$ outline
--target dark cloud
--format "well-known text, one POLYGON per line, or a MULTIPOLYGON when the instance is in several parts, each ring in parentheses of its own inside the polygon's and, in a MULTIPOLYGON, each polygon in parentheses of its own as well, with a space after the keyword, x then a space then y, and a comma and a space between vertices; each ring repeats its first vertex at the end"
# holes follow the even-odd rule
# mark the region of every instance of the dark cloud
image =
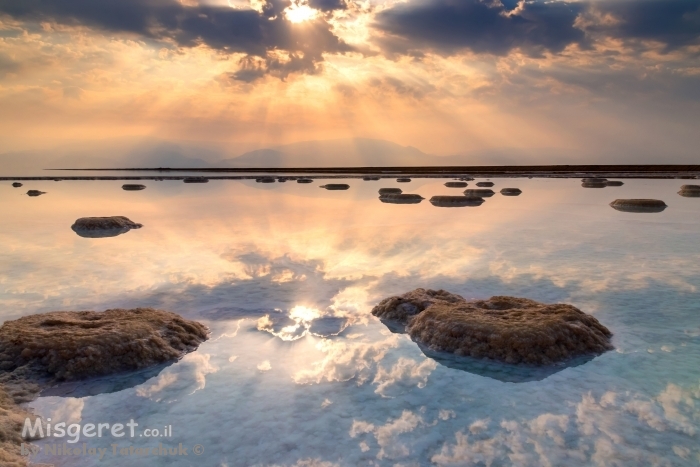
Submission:
POLYGON ((584 46, 601 36, 635 40, 653 40, 663 43, 669 49, 700 42, 700 0, 617 0, 590 2, 552 2, 534 1, 515 4, 512 0, 502 3, 497 0, 489 2, 477 0, 439 0, 427 2, 414 0, 378 13, 375 27, 388 35, 383 41, 386 52, 414 55, 424 49, 443 54, 450 54, 464 50, 503 56, 515 48, 531 55, 538 55, 545 51, 559 52, 572 43, 584 46))
POLYGON ((687 45, 700 43, 700 0, 650 0, 632 1, 619 1, 593 4, 594 8, 598 9, 603 13, 610 14, 618 21, 614 24, 608 25, 591 26, 590 30, 597 30, 615 37, 626 39, 654 40, 663 44, 670 50, 687 45))
POLYGON ((393 37, 385 43, 396 52, 426 49, 430 49, 439 53, 451 54, 467 48, 478 53, 505 55, 515 47, 534 55, 547 51, 559 52, 569 44, 585 41, 585 33, 573 26, 583 4, 561 2, 524 4, 522 8, 509 10, 502 4, 487 3, 476 0, 439 0, 431 2, 413 2, 402 4, 378 14, 375 26, 393 37))
MULTIPOLYGON (((24 0, 20 2, 13 0, 0 0, 0 12, 22 21, 52 21, 69 25, 83 25, 110 32, 136 34, 145 38, 166 41, 180 47, 192 47, 204 45, 225 53, 242 53, 263 58, 262 67, 257 74, 245 68, 240 73, 248 79, 265 74, 267 70, 285 76, 291 72, 315 72, 325 53, 340 53, 351 50, 349 46, 341 41, 331 32, 328 23, 322 18, 296 25, 286 20, 283 11, 291 3, 287 0, 269 0, 261 13, 253 10, 199 5, 192 7, 184 6, 176 0, 24 0), (290 60, 282 60, 276 55, 269 57, 270 51, 289 51, 290 60)), ((328 0, 320 0, 329 5, 328 0)))
POLYGON ((316 9, 326 12, 334 10, 341 10, 346 9, 347 5, 346 6, 345 0, 309 0, 309 6, 316 9))

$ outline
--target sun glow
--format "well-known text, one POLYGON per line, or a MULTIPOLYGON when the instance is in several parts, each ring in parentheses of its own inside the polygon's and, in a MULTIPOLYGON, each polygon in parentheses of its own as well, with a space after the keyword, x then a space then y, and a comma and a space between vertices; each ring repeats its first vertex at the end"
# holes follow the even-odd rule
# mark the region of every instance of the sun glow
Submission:
POLYGON ((314 19, 319 15, 319 11, 310 7, 307 3, 301 0, 295 0, 297 1, 292 1, 292 3, 289 7, 284 10, 285 17, 290 21, 294 23, 298 23, 314 19))

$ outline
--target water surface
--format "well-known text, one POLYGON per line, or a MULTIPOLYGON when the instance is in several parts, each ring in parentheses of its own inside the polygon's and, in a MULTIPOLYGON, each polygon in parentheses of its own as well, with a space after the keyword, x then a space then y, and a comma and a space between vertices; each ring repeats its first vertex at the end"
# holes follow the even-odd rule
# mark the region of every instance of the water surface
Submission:
POLYGON ((105 458, 40 454, 32 460, 63 466, 183 465, 211 466, 568 465, 697 465, 700 460, 697 438, 700 422, 700 199, 678 197, 679 180, 626 180, 623 187, 583 189, 578 179, 494 179, 496 194, 479 207, 439 208, 427 202, 432 195, 458 195, 463 190, 443 187, 444 180, 416 179, 410 182, 347 180, 347 192, 318 189, 326 182, 269 184, 228 180, 198 185, 145 181, 147 190, 123 192, 120 181, 27 182, 20 190, 0 184, 0 306, 2 321, 37 312, 147 306, 167 309, 208 324, 213 337, 177 363, 137 375, 120 376, 54 390, 30 405, 42 417, 74 423, 124 423, 133 417, 140 429, 172 426, 172 438, 81 438, 79 444, 110 449, 105 458), (432 358, 406 335, 393 332, 369 313, 380 299, 418 287, 443 288, 471 299, 513 294, 545 302, 567 302, 595 316, 613 332, 615 351, 535 377, 515 378, 505 370, 432 358), (124 215, 145 226, 111 238, 81 238, 69 228, 78 217, 124 215), (662 213, 620 213, 607 205, 616 198, 659 198, 669 205, 662 213), (112 456, 112 445, 156 448, 158 444, 188 447, 188 456, 112 456), (379 187, 399 187, 427 198, 419 204, 386 204, 376 198, 379 187), (502 187, 519 187, 524 193, 514 198, 499 195, 502 187), (23 195, 29 188, 48 192, 39 198, 23 195), (198 443, 204 450, 198 457, 191 450, 198 443))

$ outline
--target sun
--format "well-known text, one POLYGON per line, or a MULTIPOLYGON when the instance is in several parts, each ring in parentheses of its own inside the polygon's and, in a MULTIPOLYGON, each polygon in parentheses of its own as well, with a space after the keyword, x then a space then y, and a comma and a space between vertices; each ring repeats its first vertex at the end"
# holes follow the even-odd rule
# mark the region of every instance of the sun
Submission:
POLYGON ((285 17, 292 23, 299 23, 317 18, 319 11, 310 7, 304 0, 293 0, 291 5, 284 10, 285 17))

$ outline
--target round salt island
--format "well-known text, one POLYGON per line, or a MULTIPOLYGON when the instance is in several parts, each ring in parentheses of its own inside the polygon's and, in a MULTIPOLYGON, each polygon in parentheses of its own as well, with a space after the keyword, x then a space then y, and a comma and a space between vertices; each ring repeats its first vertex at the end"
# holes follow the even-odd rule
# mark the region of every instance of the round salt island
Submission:
POLYGON ((650 199, 618 199, 610 203, 610 205, 613 209, 624 212, 643 213, 658 213, 664 211, 667 206, 662 200, 650 199))
POLYGON ((487 300, 468 301, 461 296, 441 290, 432 290, 419 288, 400 296, 388 297, 373 308, 372 314, 384 320, 400 323, 414 340, 436 351, 453 353, 457 355, 496 360, 510 364, 541 365, 550 365, 584 355, 599 354, 614 348, 610 341, 612 333, 594 317, 569 304, 544 304, 525 298, 495 296, 487 300))

